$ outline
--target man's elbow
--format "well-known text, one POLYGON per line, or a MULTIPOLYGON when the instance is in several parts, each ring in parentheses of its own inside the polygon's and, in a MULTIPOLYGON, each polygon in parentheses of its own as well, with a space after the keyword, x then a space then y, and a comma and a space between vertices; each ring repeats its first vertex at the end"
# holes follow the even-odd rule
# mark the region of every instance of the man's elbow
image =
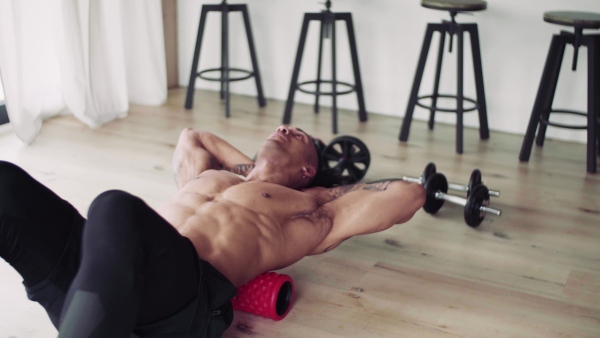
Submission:
POLYGON ((397 183, 397 187, 400 197, 402 208, 398 210, 400 210, 400 214, 397 220, 396 224, 404 223, 411 219, 423 206, 426 200, 426 193, 424 188, 422 185, 415 183, 411 183, 399 181, 393 183, 397 183))
POLYGON ((196 129, 189 127, 185 127, 180 133, 178 142, 181 144, 182 143, 188 143, 192 140, 196 138, 197 138, 197 130, 194 130, 196 129))
POLYGON ((188 145, 199 146, 203 145, 212 135, 210 132, 200 130, 190 127, 186 127, 181 131, 179 139, 179 143, 183 143, 188 145))
POLYGON ((414 184, 410 184, 411 190, 411 192, 413 196, 413 208, 417 211, 423 207, 426 201, 426 192, 424 187, 420 184, 412 183, 414 184))

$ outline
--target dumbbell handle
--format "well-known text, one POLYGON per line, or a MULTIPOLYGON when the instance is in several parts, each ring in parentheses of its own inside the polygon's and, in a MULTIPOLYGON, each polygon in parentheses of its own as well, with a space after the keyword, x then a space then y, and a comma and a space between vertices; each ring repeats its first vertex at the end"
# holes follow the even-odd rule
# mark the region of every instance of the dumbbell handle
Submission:
POLYGON ((411 183, 415 183, 423 185, 424 183, 423 178, 421 177, 418 178, 405 176, 401 179, 404 181, 411 182, 411 183))
MULTIPOLYGON (((452 183, 449 182, 448 185, 449 190, 462 191, 468 192, 469 188, 469 187, 464 185, 452 183)), ((489 190, 489 194, 492 196, 499 197, 500 193, 499 191, 491 190, 489 190)))
MULTIPOLYGON (((440 199, 456 204, 463 206, 466 206, 467 202, 467 200, 463 198, 446 194, 440 191, 439 191, 435 193, 435 197, 436 199, 440 199)), ((497 216, 500 216, 502 212, 501 210, 496 209, 485 206, 481 206, 479 209, 480 211, 493 214, 497 216)))

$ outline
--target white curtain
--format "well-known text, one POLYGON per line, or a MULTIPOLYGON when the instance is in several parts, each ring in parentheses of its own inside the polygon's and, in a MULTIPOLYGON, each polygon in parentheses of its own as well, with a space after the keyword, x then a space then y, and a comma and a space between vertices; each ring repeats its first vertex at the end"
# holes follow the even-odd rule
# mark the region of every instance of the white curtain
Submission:
POLYGON ((167 99, 167 86, 161 0, 0 0, 0 72, 5 93, 9 118, 17 136, 26 143, 31 143, 40 131, 43 119, 60 114, 72 114, 89 127, 97 127, 105 123, 127 115, 130 103, 146 105, 162 105, 167 99))

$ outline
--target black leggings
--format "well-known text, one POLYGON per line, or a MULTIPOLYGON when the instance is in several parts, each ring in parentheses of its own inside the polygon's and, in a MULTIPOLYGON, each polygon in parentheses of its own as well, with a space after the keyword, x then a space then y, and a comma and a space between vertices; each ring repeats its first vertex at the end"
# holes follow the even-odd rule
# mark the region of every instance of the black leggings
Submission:
POLYGON ((198 295, 199 273, 197 253, 191 243, 140 199, 125 192, 114 190, 103 193, 94 200, 89 209, 87 221, 70 205, 12 163, 0 161, 0 255, 19 272, 23 279, 30 299, 38 301, 46 310, 54 325, 59 327, 60 337, 128 337, 137 325, 142 325, 166 318, 183 308, 198 295))

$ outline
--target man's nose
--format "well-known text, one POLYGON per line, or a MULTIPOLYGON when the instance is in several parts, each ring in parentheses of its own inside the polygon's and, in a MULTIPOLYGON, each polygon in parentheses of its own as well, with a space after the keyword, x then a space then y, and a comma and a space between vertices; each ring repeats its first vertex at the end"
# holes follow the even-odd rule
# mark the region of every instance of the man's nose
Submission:
POLYGON ((277 129, 277 131, 282 133, 284 134, 288 134, 289 132, 289 128, 285 126, 279 126, 277 129))

